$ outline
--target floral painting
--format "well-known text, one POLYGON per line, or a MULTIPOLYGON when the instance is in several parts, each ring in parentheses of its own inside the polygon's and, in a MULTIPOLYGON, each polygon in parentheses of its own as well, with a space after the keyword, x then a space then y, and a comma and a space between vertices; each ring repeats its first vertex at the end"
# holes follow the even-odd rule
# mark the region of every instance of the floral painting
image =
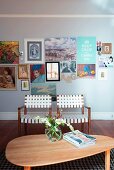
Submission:
POLYGON ((19 42, 17 41, 0 41, 0 64, 19 64, 19 42))

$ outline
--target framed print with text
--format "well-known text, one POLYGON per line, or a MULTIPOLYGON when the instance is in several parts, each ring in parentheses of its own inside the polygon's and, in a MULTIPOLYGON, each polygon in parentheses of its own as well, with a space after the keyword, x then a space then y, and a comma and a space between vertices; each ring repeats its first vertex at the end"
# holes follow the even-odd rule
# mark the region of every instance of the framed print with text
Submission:
POLYGON ((44 63, 44 40, 42 39, 26 39, 24 40, 25 46, 25 63, 40 63, 40 64, 44 63))

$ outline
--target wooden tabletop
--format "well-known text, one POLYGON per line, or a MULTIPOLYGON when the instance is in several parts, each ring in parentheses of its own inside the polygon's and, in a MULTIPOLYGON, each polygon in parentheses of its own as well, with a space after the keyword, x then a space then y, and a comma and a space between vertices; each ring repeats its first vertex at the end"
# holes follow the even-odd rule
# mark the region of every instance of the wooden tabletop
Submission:
POLYGON ((8 143, 7 147, 6 148, 6 158, 12 163, 16 165, 27 167, 29 166, 31 167, 36 166, 40 166, 53 164, 82 158, 89 156, 105 151, 109 150, 113 148, 114 148, 114 139, 108 136, 94 135, 96 138, 96 144, 85 148, 81 149, 76 148, 75 146, 64 140, 63 139, 59 141, 53 142, 49 141, 46 135, 30 135, 26 136, 23 136, 15 139, 8 143))

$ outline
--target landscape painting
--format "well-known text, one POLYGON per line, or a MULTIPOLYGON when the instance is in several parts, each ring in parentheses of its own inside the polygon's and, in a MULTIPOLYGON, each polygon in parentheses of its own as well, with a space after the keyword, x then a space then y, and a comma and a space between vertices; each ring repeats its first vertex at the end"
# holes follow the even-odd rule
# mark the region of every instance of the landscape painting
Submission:
POLYGON ((76 38, 70 37, 64 37, 60 38, 49 38, 45 39, 45 61, 58 61, 71 60, 75 60, 76 58, 76 38))
POLYGON ((31 83, 31 94, 34 95, 51 95, 54 99, 56 96, 56 84, 50 83, 31 83))

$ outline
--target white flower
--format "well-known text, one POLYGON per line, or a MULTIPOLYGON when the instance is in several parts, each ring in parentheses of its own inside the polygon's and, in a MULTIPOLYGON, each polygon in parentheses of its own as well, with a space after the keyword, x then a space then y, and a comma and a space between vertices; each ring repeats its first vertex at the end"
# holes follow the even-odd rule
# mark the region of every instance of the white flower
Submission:
POLYGON ((65 124, 65 120, 64 120, 60 118, 61 119, 55 119, 55 122, 59 125, 63 123, 64 124, 65 124))
POLYGON ((57 118, 48 117, 42 118, 38 116, 36 116, 35 119, 38 120, 39 120, 43 123, 45 123, 45 125, 49 127, 53 126, 50 121, 50 119, 55 122, 55 126, 52 128, 56 128, 54 129, 57 130, 58 126, 62 124, 62 125, 66 124, 70 129, 71 131, 75 131, 74 130, 73 126, 69 123, 65 123, 67 122, 63 119, 61 118, 55 119, 57 118))

